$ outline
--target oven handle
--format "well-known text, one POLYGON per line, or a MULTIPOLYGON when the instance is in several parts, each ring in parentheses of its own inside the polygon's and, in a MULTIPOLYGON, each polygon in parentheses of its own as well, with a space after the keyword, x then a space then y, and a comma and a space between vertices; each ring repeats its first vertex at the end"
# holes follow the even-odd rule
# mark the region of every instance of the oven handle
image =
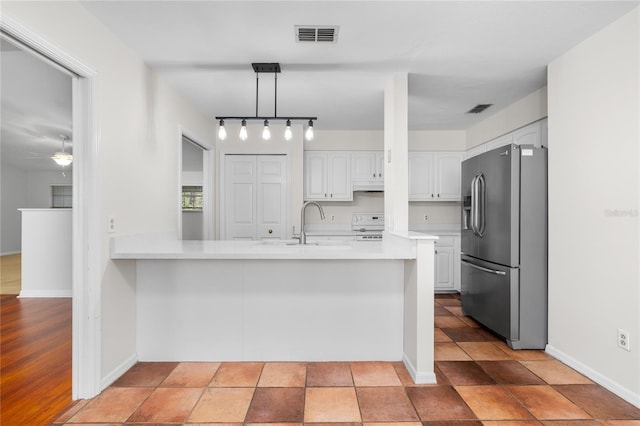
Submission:
POLYGON ((495 270, 479 266, 465 260, 461 260, 461 262, 471 267, 479 270, 497 275, 501 275, 502 276, 506 275, 506 272, 502 271, 495 270))

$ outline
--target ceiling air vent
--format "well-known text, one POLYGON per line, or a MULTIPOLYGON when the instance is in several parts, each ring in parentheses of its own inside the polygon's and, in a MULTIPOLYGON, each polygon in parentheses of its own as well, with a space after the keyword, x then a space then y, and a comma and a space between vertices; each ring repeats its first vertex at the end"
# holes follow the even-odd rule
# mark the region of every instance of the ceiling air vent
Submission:
POLYGON ((299 42, 316 42, 321 43, 328 42, 333 43, 337 42, 338 26, 306 26, 299 25, 295 26, 294 25, 296 41, 299 42))
POLYGON ((478 104, 468 111, 466 112, 469 113, 473 113, 477 114, 482 112, 494 104, 478 104))

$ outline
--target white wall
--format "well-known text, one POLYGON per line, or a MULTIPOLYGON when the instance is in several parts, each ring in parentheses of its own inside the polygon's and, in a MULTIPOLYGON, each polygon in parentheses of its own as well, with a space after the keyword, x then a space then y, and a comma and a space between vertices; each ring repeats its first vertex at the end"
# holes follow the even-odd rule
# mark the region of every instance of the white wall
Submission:
POLYGON ((136 348, 135 320, 136 316, 135 285, 135 263, 128 261, 111 261, 109 255, 109 236, 107 232, 107 218, 113 216, 116 222, 116 235, 159 232, 177 232, 178 221, 176 203, 178 172, 179 126, 208 139, 213 144, 213 122, 196 111, 194 107, 151 72, 135 53, 111 33, 77 2, 2 2, 2 12, 49 41, 98 73, 98 114, 100 170, 100 197, 102 217, 97 218, 103 232, 102 259, 102 378, 116 378, 119 371, 135 358, 136 348))
POLYGON ((18 208, 27 207, 27 180, 25 172, 7 164, 2 163, 0 170, 1 174, 0 178, 2 199, 0 204, 1 210, 1 218, 0 229, 2 229, 0 243, 0 254, 12 254, 21 252, 21 218, 18 208))
POLYGON ((548 67, 549 153, 549 347, 560 357, 640 406, 640 263, 638 210, 640 186, 639 178, 640 104, 640 8, 636 9, 553 61, 548 67), (631 335, 630 353, 616 347, 617 328, 626 329, 631 335))
POLYGON ((466 130, 466 148, 469 149, 502 135, 531 123, 547 116, 547 87, 543 87, 518 101, 499 111, 491 115, 482 121, 466 130))
POLYGON ((51 208, 51 185, 72 185, 72 172, 67 170, 64 177, 61 172, 33 171, 28 171, 26 175, 27 187, 27 205, 23 207, 32 208, 51 208))

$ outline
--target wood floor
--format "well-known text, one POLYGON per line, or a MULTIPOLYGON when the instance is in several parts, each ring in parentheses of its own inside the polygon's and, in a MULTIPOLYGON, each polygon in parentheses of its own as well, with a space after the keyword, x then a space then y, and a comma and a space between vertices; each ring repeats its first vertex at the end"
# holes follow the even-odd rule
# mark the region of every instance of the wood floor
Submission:
POLYGON ((51 423, 59 413, 71 405, 72 319, 72 302, 70 298, 40 299, 19 299, 15 296, 4 295, 0 297, 0 343, 1 347, 0 368, 0 425, 46 425, 51 423))
POLYGON ((16 295, 20 293, 21 287, 21 254, 17 254, 0 256, 0 294, 5 295, 9 294, 16 295))

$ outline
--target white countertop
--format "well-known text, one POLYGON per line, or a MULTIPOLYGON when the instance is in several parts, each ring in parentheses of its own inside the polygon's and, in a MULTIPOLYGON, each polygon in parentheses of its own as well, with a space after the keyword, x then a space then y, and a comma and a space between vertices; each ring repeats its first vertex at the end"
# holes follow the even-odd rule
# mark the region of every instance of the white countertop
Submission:
POLYGON ((213 240, 205 241, 184 241, 165 236, 147 235, 116 237, 111 240, 111 259, 244 259, 248 260, 267 259, 297 260, 304 259, 395 260, 416 259, 416 239, 437 239, 437 237, 416 233, 408 233, 404 235, 385 234, 383 241, 329 241, 306 245, 288 244, 294 242, 289 240, 244 241, 213 240))

